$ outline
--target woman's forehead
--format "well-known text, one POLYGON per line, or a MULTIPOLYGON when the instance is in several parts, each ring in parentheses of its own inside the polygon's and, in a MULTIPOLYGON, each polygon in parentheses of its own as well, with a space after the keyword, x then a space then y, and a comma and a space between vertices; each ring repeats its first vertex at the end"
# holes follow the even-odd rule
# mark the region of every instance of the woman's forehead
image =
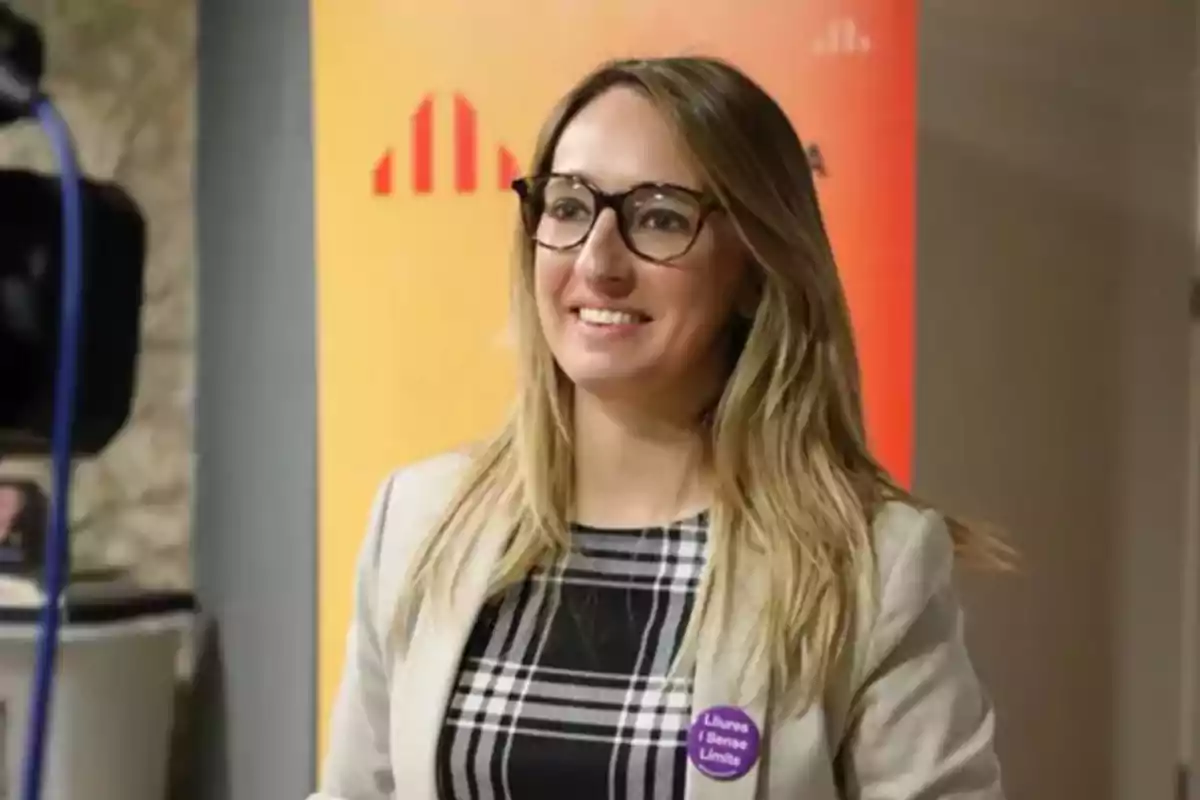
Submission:
POLYGON ((564 128, 555 148, 552 171, 582 175, 603 190, 614 191, 642 182, 657 182, 690 185, 696 184, 697 175, 667 122, 649 100, 633 89, 618 87, 607 91, 593 100, 576 114, 564 128))

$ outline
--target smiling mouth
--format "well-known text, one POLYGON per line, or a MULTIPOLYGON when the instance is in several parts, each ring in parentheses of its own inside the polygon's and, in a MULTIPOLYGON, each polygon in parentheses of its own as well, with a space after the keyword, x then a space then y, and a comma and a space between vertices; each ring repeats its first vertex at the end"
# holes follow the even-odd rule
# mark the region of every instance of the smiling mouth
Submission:
POLYGON ((650 321, 649 317, 638 312, 580 307, 573 310, 574 315, 583 322, 588 324, 606 326, 631 325, 641 324, 650 321))

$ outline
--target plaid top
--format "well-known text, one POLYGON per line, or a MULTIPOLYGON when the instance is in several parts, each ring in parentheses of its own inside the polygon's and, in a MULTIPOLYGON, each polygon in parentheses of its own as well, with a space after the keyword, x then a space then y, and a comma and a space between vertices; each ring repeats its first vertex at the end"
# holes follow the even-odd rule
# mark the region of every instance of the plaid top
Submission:
POLYGON ((609 530, 573 525, 571 553, 552 569, 538 571, 482 610, 467 644, 438 745, 438 791, 440 800, 549 800, 570 793, 572 800, 677 800, 683 797, 692 688, 690 676, 667 678, 687 625, 705 559, 708 518, 703 514, 659 529, 609 530))

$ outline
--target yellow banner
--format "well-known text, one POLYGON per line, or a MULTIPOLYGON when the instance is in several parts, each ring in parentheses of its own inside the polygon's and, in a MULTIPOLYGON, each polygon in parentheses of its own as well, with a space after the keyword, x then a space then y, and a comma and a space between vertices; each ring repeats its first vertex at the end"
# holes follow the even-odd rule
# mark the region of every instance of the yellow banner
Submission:
POLYGON ((313 32, 319 387, 319 741, 324 752, 327 718, 341 669, 355 558, 372 494, 389 469, 481 437, 499 423, 513 387, 505 344, 508 263, 517 201, 506 185, 528 159, 538 127, 558 97, 601 60, 620 55, 696 53, 730 58, 763 84, 788 109, 810 150, 860 338, 870 433, 886 464, 907 481, 911 424, 915 1, 911 0, 763 0, 750 4, 718 0, 507 0, 445 0, 440 4, 313 0, 313 32))

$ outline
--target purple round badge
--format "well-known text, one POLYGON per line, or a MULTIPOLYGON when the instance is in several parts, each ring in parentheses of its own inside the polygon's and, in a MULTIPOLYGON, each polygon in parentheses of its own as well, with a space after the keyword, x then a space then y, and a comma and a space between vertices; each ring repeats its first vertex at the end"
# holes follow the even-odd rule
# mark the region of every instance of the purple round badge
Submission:
POLYGON ((751 769, 758 759, 760 747, 760 733, 754 721, 740 708, 729 706, 717 706, 702 711, 693 719, 688 738, 688 754, 693 765, 706 776, 719 780, 728 780, 742 777, 751 769))

